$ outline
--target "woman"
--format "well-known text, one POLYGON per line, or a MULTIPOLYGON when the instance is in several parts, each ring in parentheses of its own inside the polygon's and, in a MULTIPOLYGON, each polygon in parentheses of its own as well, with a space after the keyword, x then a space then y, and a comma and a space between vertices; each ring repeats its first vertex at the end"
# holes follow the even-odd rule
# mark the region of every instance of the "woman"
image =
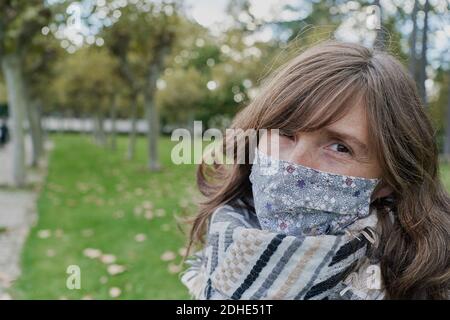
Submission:
MULTIPOLYGON (((198 171, 198 186, 205 198, 191 228, 189 247, 207 236, 206 245, 190 261, 191 266, 181 278, 195 298, 204 299, 447 299, 450 278, 448 245, 450 226, 450 200, 440 181, 438 173, 438 154, 433 129, 417 94, 415 84, 400 63, 390 55, 355 44, 328 41, 304 51, 279 69, 263 86, 262 93, 236 116, 231 128, 248 129, 276 129, 260 136, 254 151, 247 138, 243 147, 258 161, 247 163, 200 165, 198 171), (264 165, 277 164, 269 175, 264 165)), ((223 150, 235 149, 234 140, 226 137, 223 150)))

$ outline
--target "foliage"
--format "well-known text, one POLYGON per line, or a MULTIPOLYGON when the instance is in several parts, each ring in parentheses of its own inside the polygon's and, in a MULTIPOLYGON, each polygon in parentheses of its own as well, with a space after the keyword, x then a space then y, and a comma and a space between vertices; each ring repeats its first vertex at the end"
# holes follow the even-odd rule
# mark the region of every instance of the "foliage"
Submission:
POLYGON ((86 47, 69 56, 58 64, 57 69, 57 75, 58 79, 54 82, 53 90, 59 107, 58 112, 65 110, 72 110, 74 115, 79 116, 96 113, 105 114, 110 106, 112 96, 118 91, 120 92, 121 80, 117 76, 117 63, 104 48, 86 47))

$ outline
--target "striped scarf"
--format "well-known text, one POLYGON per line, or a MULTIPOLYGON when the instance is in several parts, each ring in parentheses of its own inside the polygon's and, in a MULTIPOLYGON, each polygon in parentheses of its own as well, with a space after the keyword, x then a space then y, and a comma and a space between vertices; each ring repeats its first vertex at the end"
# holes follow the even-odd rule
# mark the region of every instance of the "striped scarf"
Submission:
POLYGON ((235 206, 226 205, 218 208, 210 218, 206 246, 187 260, 189 268, 181 274, 181 281, 187 286, 192 297, 196 299, 227 299, 238 300, 269 299, 273 300, 312 299, 382 299, 384 295, 378 261, 369 260, 367 251, 377 245, 378 240, 374 230, 377 220, 374 210, 368 217, 359 220, 348 227, 343 235, 325 235, 296 237, 262 230, 254 213, 235 206))

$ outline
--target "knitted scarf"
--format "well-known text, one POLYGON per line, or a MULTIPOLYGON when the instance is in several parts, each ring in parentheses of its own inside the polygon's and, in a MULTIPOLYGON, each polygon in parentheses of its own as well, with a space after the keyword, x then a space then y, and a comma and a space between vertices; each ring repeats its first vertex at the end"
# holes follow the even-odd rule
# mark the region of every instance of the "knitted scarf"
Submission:
POLYGON ((374 230, 377 222, 375 209, 368 217, 359 220, 346 228, 345 233, 340 235, 294 236, 262 230, 254 212, 248 211, 239 206, 224 205, 216 209, 209 222, 206 246, 189 258, 186 262, 190 267, 181 274, 181 281, 187 286, 192 297, 196 299, 252 299, 282 299, 286 300, 299 299, 348 299, 352 300, 371 299, 383 299, 384 295, 378 261, 373 261, 368 258, 368 250, 377 246, 377 236, 374 230))

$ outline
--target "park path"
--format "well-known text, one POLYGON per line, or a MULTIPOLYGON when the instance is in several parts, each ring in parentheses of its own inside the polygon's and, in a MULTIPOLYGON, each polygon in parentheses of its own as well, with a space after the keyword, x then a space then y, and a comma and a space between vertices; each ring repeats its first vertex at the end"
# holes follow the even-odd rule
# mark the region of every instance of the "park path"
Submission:
MULTIPOLYGON (((21 190, 12 188, 12 145, 10 142, 8 145, 0 149, 0 300, 11 299, 7 291, 14 281, 20 274, 20 264, 21 252, 31 226, 37 221, 37 217, 36 202, 38 193, 36 188, 28 188, 21 190)), ((27 176, 27 180, 33 184, 42 182, 44 178, 46 169, 42 170, 32 170, 27 176)), ((28 163, 31 147, 30 139, 26 139, 26 147, 27 163, 28 163)), ((46 143, 46 149, 50 148, 52 144, 46 143)), ((46 166, 45 160, 42 164, 45 169, 46 166)))

